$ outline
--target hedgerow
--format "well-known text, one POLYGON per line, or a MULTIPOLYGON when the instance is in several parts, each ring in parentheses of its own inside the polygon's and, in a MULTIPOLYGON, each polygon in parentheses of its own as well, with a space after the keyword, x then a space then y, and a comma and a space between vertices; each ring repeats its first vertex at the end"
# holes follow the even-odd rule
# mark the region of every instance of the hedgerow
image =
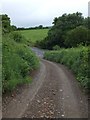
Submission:
POLYGON ((56 62, 63 64, 69 67, 75 74, 78 81, 80 82, 81 86, 85 87, 86 89, 90 89, 89 74, 90 70, 89 72, 88 57, 90 53, 90 49, 89 51, 88 47, 86 47, 80 46, 82 47, 67 49, 62 49, 58 51, 49 51, 45 52, 44 57, 45 59, 56 62))
POLYGON ((16 88, 17 85, 30 82, 31 80, 30 74, 32 70, 37 69, 39 65, 39 61, 37 57, 35 55, 27 45, 24 38, 18 33, 13 33, 15 32, 3 35, 2 42, 3 40, 2 47, 3 48, 2 51, 3 55, 2 58, 3 62, 2 63, 2 71, 3 79, 2 77, 3 81, 2 79, 3 87, 3 92, 10 91, 11 91, 16 88))

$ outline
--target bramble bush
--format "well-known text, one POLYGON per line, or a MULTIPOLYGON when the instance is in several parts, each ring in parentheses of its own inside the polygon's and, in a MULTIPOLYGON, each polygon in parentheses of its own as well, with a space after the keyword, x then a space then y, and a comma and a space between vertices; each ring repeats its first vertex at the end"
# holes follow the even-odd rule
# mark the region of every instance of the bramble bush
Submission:
POLYGON ((62 49, 58 51, 51 51, 45 52, 44 57, 45 59, 56 62, 63 64, 69 67, 75 74, 78 81, 80 82, 81 86, 85 87, 86 89, 90 89, 90 83, 88 79, 89 79, 89 74, 90 72, 88 62, 88 57, 90 53, 90 49, 89 51, 88 47, 79 46, 78 48, 64 49, 62 49))

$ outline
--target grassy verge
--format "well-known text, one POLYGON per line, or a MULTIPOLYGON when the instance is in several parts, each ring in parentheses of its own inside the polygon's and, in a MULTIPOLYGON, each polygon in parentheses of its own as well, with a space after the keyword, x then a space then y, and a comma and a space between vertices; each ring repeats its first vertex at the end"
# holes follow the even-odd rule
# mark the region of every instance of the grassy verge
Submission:
POLYGON ((69 67, 75 74, 78 81, 80 82, 81 86, 82 86, 87 89, 90 89, 90 84, 88 76, 90 71, 89 72, 88 57, 90 53, 90 49, 89 51, 88 47, 84 47, 82 46, 78 48, 64 49, 62 49, 58 51, 51 51, 45 52, 44 58, 48 60, 60 63, 65 65, 69 67))
POLYGON ((30 74, 32 71, 33 70, 38 68, 39 66, 39 61, 37 57, 35 55, 30 49, 27 45, 26 41, 25 40, 20 34, 15 32, 14 34, 14 32, 12 33, 3 35, 2 41, 3 40, 2 46, 3 50, 2 48, 3 55, 2 57, 3 61, 2 63, 3 67, 2 69, 3 81, 2 79, 3 87, 3 93, 8 92, 6 91, 11 91, 16 88, 17 85, 31 82, 31 79, 30 74))

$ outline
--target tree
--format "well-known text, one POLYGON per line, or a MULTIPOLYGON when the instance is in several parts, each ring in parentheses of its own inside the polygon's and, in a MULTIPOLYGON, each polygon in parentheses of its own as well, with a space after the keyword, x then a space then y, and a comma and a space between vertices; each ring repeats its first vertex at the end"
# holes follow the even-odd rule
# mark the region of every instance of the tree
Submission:
POLYGON ((7 16, 9 15, 4 14, 6 15, 1 15, 2 19, 2 27, 3 33, 7 33, 11 31, 11 29, 10 22, 11 22, 9 17, 7 16))
POLYGON ((88 28, 89 30, 90 28, 90 17, 86 17, 88 18, 85 18, 84 22, 84 26, 88 28))
POLYGON ((75 47, 79 45, 80 44, 84 45, 88 45, 90 40, 90 37, 88 35, 89 30, 83 26, 79 26, 79 27, 74 28, 76 29, 71 30, 68 32, 67 32, 65 41, 65 45, 68 47, 75 47))
POLYGON ((9 32, 17 30, 17 27, 13 25, 11 26, 10 22, 11 23, 10 17, 9 19, 8 15, 4 14, 6 15, 0 15, 1 19, 2 18, 1 22, 2 20, 2 32, 5 33, 9 33, 9 32))
POLYGON ((56 24, 58 19, 59 18, 55 17, 53 23, 55 26, 56 24))
POLYGON ((65 32, 71 29, 75 29, 74 28, 83 24, 84 16, 83 18, 82 13, 77 12, 77 13, 70 14, 66 15, 68 14, 63 14, 62 16, 58 18, 59 19, 55 21, 58 21, 53 25, 58 29, 60 29, 64 31, 65 32))
POLYGON ((39 27, 37 28, 42 29, 43 27, 43 25, 39 25, 39 27))
POLYGON ((51 49, 53 49, 53 46, 58 45, 61 47, 65 47, 64 48, 68 46, 64 43, 66 34, 68 31, 73 29, 81 25, 83 25, 84 17, 83 18, 82 13, 76 12, 77 13, 69 14, 64 14, 61 16, 57 18, 58 17, 54 18, 54 20, 53 24, 54 24, 50 30, 49 29, 48 35, 42 43, 43 43, 44 48, 51 49))

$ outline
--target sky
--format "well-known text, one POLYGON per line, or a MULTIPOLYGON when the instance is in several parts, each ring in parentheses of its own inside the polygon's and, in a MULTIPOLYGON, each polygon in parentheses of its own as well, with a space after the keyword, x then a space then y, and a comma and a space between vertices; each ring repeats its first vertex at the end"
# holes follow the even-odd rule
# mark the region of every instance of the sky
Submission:
POLYGON ((10 17, 11 21, 11 25, 12 24, 18 27, 32 27, 41 25, 46 26, 51 26, 54 18, 57 17, 58 17, 65 13, 74 13, 78 11, 79 12, 83 13, 83 16, 86 17, 88 16, 88 1, 90 0, 0 0, 0 14, 6 14, 10 17))

